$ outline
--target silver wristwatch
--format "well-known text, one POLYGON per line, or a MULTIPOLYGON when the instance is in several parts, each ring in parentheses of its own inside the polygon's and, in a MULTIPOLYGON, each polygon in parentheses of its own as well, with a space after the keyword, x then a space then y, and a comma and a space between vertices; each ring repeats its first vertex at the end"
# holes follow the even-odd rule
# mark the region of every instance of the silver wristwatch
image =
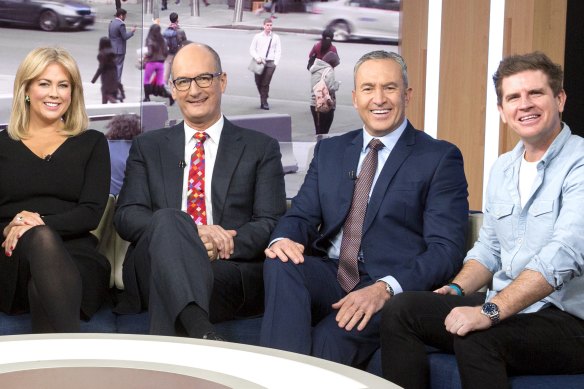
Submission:
POLYGON ((394 295, 395 294, 393 289, 390 284, 382 280, 377 281, 379 282, 383 282, 385 285, 386 292, 388 293, 390 297, 393 297, 394 295))
POLYGON ((499 323, 500 319, 500 313, 499 308, 496 304, 491 302, 487 302, 482 305, 481 313, 486 316, 491 320, 491 325, 493 326, 499 323))

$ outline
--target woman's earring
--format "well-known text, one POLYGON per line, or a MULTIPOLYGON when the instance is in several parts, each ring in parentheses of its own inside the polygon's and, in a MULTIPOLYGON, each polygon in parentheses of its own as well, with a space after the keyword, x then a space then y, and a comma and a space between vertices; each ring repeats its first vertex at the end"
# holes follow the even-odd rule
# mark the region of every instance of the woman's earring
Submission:
POLYGON ((30 103, 30 98, 27 94, 25 97, 25 101, 26 103, 30 103))

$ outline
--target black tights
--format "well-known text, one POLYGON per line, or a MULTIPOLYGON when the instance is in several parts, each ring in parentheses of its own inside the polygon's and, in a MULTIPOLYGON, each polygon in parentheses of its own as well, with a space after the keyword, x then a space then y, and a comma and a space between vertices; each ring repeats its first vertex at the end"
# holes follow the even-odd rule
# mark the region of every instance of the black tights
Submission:
POLYGON ((324 134, 328 134, 332 124, 334 117, 334 109, 326 113, 322 112, 317 112, 314 106, 311 105, 310 107, 315 127, 315 134, 317 135, 324 134))
POLYGON ((16 248, 19 258, 30 270, 30 278, 28 282, 28 294, 32 323, 32 329, 34 333, 60 332, 80 332, 80 310, 82 291, 82 281, 78 270, 59 235, 48 226, 37 226, 27 231, 19 241, 16 248))

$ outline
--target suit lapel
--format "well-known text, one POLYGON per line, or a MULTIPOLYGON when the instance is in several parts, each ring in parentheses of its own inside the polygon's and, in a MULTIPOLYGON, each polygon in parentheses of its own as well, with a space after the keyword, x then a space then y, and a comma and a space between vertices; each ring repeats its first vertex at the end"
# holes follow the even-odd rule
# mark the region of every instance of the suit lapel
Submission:
POLYGON ((363 131, 359 131, 357 134, 347 146, 344 153, 343 160, 342 174, 339 187, 338 186, 339 196, 339 202, 338 223, 332 223, 335 225, 344 223, 350 209, 356 181, 357 169, 360 155, 363 145, 363 131))
POLYGON ((185 144, 184 125, 181 121, 180 123, 168 129, 165 137, 166 142, 160 144, 159 148, 160 154, 162 179, 168 207, 177 209, 181 209, 183 180, 184 174, 184 170, 189 168, 190 161, 184 161, 185 156, 184 154, 185 144))
POLYGON ((212 186, 213 222, 215 224, 221 223, 225 206, 226 197, 231 180, 234 174, 244 150, 245 145, 242 141, 242 134, 235 126, 226 119, 224 119, 224 126, 222 131, 213 173, 212 180, 212 186))
POLYGON ((363 229, 363 234, 370 227, 377 213, 382 202, 388 187, 393 178, 404 162, 412 152, 415 141, 415 130, 409 122, 406 128, 391 152, 377 180, 374 188, 367 208, 363 229))

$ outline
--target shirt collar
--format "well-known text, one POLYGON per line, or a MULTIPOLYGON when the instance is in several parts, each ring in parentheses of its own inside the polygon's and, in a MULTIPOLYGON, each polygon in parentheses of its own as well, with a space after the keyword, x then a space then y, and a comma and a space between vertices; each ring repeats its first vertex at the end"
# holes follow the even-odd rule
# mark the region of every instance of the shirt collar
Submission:
MULTIPOLYGON (((224 117, 225 116, 221 115, 218 121, 205 130, 203 131, 207 133, 209 139, 218 145, 220 139, 224 123, 224 117)), ((197 130, 189 126, 185 120, 184 124, 185 144, 188 144, 192 139, 194 135, 197 130)))
MULTIPOLYGON (((377 138, 382 142, 387 150, 391 151, 403 133, 407 125, 408 122, 405 118, 404 121, 393 131, 386 135, 382 137, 377 138)), ((371 140, 375 138, 369 134, 366 130, 364 124, 363 129, 363 141, 362 152, 365 152, 371 140)))
MULTIPOLYGON (((566 123, 562 122, 562 129, 539 161, 543 166, 547 166, 552 159, 558 154, 569 139, 571 135, 571 131, 569 127, 566 123)), ((514 165, 518 160, 522 159, 525 152, 525 149, 522 141, 519 141, 518 143, 511 152, 511 158, 507 167, 508 168, 514 165)))

